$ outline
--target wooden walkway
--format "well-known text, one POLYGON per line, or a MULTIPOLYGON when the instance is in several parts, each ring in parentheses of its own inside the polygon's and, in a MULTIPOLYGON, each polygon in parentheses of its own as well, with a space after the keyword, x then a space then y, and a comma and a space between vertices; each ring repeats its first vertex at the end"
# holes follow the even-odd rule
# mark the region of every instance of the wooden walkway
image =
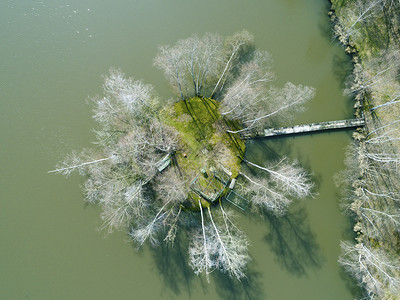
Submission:
POLYGON ((250 134, 242 136, 246 139, 275 137, 287 135, 291 135, 309 133, 321 131, 335 130, 342 129, 349 129, 353 128, 362 127, 365 125, 364 119, 347 119, 349 120, 330 121, 326 122, 314 123, 289 127, 272 128, 266 129, 262 132, 258 134, 250 134))

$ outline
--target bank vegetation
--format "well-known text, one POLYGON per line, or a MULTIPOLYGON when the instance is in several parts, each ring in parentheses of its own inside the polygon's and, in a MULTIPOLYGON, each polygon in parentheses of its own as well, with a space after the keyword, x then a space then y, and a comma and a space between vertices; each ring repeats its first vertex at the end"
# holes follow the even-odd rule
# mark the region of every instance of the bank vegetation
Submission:
POLYGON ((339 176, 339 180, 345 188, 343 203, 344 209, 351 214, 354 219, 355 240, 341 242, 342 252, 339 262, 354 277, 365 292, 365 299, 400 299, 400 182, 399 178, 400 148, 400 84, 399 80, 400 68, 400 0, 365 0, 361 1, 333 0, 330 14, 335 34, 351 57, 353 64, 353 71, 348 80, 345 92, 354 97, 357 117, 365 117, 366 127, 354 133, 354 141, 348 150, 346 162, 348 168, 339 176))

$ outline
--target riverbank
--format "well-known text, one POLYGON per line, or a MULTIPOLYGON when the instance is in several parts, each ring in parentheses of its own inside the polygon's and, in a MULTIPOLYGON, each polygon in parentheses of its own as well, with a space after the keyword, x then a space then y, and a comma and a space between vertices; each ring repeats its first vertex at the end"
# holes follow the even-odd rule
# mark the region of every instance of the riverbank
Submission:
POLYGON ((354 230, 356 234, 355 242, 342 242, 342 254, 339 261, 344 268, 355 277, 359 285, 363 287, 368 298, 394 299, 400 295, 399 249, 400 241, 399 232, 400 224, 399 203, 400 199, 399 176, 398 170, 400 147, 399 142, 400 88, 398 75, 400 63, 399 54, 400 19, 398 15, 400 4, 389 1, 368 1, 361 3, 333 0, 329 14, 335 35, 351 58, 353 65, 353 71, 347 81, 345 93, 352 95, 355 101, 354 105, 356 117, 364 116, 366 123, 365 129, 359 129, 353 134, 354 142, 348 150, 346 163, 347 169, 338 176, 340 182, 345 188, 343 203, 345 210, 351 213, 355 223, 354 230))

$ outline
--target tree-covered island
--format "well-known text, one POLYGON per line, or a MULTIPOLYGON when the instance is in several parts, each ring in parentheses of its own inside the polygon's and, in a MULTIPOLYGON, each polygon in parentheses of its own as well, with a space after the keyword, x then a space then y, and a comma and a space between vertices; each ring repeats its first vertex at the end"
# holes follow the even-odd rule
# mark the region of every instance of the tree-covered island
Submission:
POLYGON ((265 128, 282 124, 302 108, 303 104, 314 96, 314 90, 309 87, 288 83, 280 88, 270 85, 274 78, 271 68, 271 56, 266 52, 255 49, 252 35, 244 30, 224 39, 216 34, 206 34, 202 37, 195 36, 179 41, 173 46, 162 46, 153 63, 163 71, 177 95, 174 99, 164 101, 157 96, 152 86, 125 76, 118 70, 111 70, 104 80, 103 96, 94 99, 94 118, 98 123, 96 149, 85 150, 78 154, 72 153, 52 171, 68 175, 75 170, 85 178, 84 188, 86 201, 99 204, 102 208, 103 227, 110 232, 114 229, 125 230, 140 247, 148 239, 153 246, 161 242, 173 243, 178 230, 183 230, 190 242, 188 251, 191 266, 196 274, 203 273, 208 277, 213 270, 219 270, 239 279, 245 277, 246 264, 250 258, 247 251, 248 243, 245 234, 234 224, 234 209, 248 209, 255 213, 267 210, 278 216, 283 215, 293 199, 311 196, 313 186, 307 173, 295 162, 289 162, 285 159, 275 162, 251 162, 245 158, 245 137, 265 128))

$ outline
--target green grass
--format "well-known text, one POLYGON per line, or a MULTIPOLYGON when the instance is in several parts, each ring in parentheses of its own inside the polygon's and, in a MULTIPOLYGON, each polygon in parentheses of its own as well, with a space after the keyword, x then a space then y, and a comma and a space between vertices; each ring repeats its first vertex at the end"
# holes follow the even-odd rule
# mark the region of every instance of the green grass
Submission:
MULTIPOLYGON (((190 183, 203 168, 217 167, 221 164, 232 172, 232 177, 236 177, 239 173, 241 166, 242 159, 245 149, 245 144, 237 134, 229 134, 226 132, 228 121, 223 119, 219 111, 219 102, 212 99, 209 99, 196 97, 175 103, 165 111, 163 116, 167 124, 173 127, 179 132, 180 142, 180 149, 175 153, 177 166, 186 181, 190 183)), ((203 207, 209 205, 207 201, 201 199, 203 207)), ((198 197, 192 195, 194 202, 198 202, 198 197)))

